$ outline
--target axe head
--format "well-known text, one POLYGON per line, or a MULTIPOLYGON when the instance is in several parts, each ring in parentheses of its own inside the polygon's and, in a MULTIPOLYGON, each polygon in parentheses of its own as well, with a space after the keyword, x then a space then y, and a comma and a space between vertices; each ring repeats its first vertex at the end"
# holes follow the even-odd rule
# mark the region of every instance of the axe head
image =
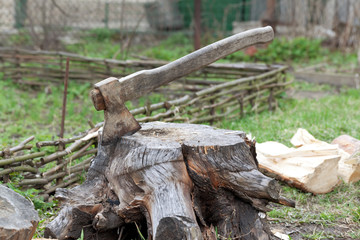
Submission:
POLYGON ((119 140, 122 136, 127 135, 133 134, 138 131, 141 127, 134 117, 129 111, 126 107, 122 98, 119 92, 120 85, 118 79, 112 77, 95 84, 95 88, 91 92, 92 101, 97 111, 104 110, 104 124, 102 136, 102 144, 107 145, 119 140))

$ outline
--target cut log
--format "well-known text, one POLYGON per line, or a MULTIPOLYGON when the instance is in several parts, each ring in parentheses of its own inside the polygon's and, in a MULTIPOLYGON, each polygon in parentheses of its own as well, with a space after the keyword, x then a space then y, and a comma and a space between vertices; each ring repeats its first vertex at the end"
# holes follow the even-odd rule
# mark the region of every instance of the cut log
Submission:
POLYGON ((139 230, 146 239, 213 239, 220 236, 236 239, 270 239, 270 232, 267 227, 264 211, 268 210, 267 206, 268 201, 294 206, 293 202, 279 196, 280 187, 275 180, 264 175, 258 171, 253 142, 247 141, 243 133, 238 131, 222 130, 202 125, 152 122, 141 125, 142 129, 132 136, 125 136, 118 142, 111 145, 102 145, 100 141, 97 157, 92 161, 85 183, 70 190, 57 189, 56 197, 64 203, 62 209, 57 217, 47 226, 45 235, 61 239, 78 238, 83 229, 86 239, 133 239, 139 237, 139 230))
POLYGON ((256 146, 260 169, 265 174, 286 182, 290 185, 298 188, 304 191, 316 194, 321 194, 329 192, 339 183, 338 174, 338 163, 340 159, 340 155, 337 146, 332 145, 318 140, 310 134, 307 130, 299 128, 291 140, 291 142, 296 148, 289 148, 282 144, 275 142, 256 143, 256 146))
POLYGON ((360 180, 360 140, 359 140, 348 135, 341 135, 332 141, 332 144, 336 144, 340 147, 341 159, 339 162, 339 175, 344 181, 348 183, 352 182, 356 182, 360 180))
POLYGON ((340 155, 338 147, 316 139, 307 130, 299 128, 291 140, 291 142, 296 148, 289 148, 280 143, 274 142, 257 143, 256 146, 258 156, 259 166, 262 172, 267 175, 284 181, 290 185, 298 188, 304 191, 316 194, 321 194, 329 192, 339 183, 338 172, 338 164, 341 156, 340 155))
POLYGON ((39 221, 39 217, 37 212, 34 208, 34 204, 22 196, 10 189, 0 184, 0 239, 5 240, 30 240, 34 234, 36 230, 39 221))
POLYGON ((338 163, 340 159, 337 147, 334 146, 330 147, 317 144, 306 145, 296 149, 287 147, 281 143, 273 142, 266 142, 264 143, 256 143, 257 155, 260 169, 265 174, 286 182, 291 186, 293 186, 307 192, 310 192, 314 194, 321 194, 329 192, 339 183, 338 175, 338 163))

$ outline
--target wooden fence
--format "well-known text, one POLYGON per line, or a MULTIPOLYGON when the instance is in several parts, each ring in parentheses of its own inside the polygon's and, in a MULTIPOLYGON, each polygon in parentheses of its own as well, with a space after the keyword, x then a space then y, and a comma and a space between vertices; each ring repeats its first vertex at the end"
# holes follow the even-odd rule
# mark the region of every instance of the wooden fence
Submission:
MULTIPOLYGON (((240 118, 248 113, 259 112, 268 109, 273 109, 276 105, 276 98, 290 83, 285 76, 286 66, 276 65, 250 64, 212 64, 184 78, 175 81, 161 88, 158 92, 163 93, 169 100, 135 108, 130 111, 139 122, 158 121, 173 122, 206 123, 212 124, 223 118, 240 118)), ((12 174, 21 172, 23 177, 17 180, 17 185, 40 189, 45 194, 51 194, 59 187, 65 187, 81 181, 97 151, 97 142, 98 132, 102 125, 100 124, 73 138, 53 141, 37 142, 34 146, 28 143, 33 140, 33 136, 25 140, 17 146, 0 151, 0 180, 7 181, 12 174)), ((71 64, 69 75, 71 81, 83 81, 95 83, 110 76, 120 77, 142 69, 149 69, 163 65, 166 62, 154 61, 123 61, 104 59, 94 59, 68 53, 58 52, 30 51, 13 49, 0 48, 0 67, 5 77, 22 84, 40 85, 61 84, 63 80, 65 62, 68 57, 71 64)))

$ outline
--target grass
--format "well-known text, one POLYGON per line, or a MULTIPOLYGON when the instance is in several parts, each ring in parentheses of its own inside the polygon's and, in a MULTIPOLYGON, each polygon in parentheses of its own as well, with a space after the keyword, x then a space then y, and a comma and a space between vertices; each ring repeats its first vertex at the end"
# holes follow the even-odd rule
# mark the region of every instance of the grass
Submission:
MULTIPOLYGON (((10 79, 0 79, 0 87, 2 90, 2 94, 0 94, 0 132, 1 136, 0 141, 0 147, 3 148, 9 145, 13 145, 21 139, 35 134, 37 140, 50 140, 56 137, 60 130, 61 113, 63 89, 63 86, 55 86, 51 87, 51 94, 43 89, 35 89, 25 86, 15 85, 10 79)), ((89 95, 90 84, 78 84, 70 82, 68 94, 68 100, 66 120, 66 132, 67 136, 73 136, 74 133, 78 133, 87 129, 87 121, 99 122, 102 118, 101 114, 96 112, 91 106, 91 101, 89 95)))
POLYGON ((306 239, 320 239, 324 238, 331 239, 337 238, 346 239, 352 238, 357 240, 360 233, 360 220, 359 215, 360 197, 360 182, 353 184, 347 184, 343 183, 338 186, 331 192, 327 194, 317 195, 313 195, 309 193, 305 193, 297 189, 284 185, 282 195, 283 195, 296 201, 296 208, 292 208, 280 206, 273 204, 272 207, 273 209, 268 215, 273 224, 283 224, 295 226, 299 229, 306 226, 306 230, 300 235, 306 239), (344 227, 347 227, 346 231, 343 231, 344 227))
MULTIPOLYGON (((360 126, 359 122, 360 116, 360 112, 354 109, 360 109, 360 91, 355 89, 343 89, 339 95, 329 95, 318 100, 310 99, 294 99, 284 95, 278 102, 278 107, 276 111, 272 112, 264 112, 260 114, 249 115, 240 120, 225 120, 220 123, 220 127, 232 129, 240 129, 255 136, 258 142, 271 141, 277 141, 289 146, 289 141, 298 128, 305 128, 313 135, 320 140, 330 142, 335 138, 343 134, 347 134, 359 139, 360 137, 360 126)), ((303 86, 299 82, 297 86, 303 86)))

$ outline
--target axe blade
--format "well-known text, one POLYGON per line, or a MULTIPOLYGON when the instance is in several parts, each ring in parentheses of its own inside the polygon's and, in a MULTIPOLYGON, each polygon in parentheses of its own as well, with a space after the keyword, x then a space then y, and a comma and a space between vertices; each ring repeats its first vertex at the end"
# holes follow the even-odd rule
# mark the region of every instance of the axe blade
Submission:
POLYGON ((123 100, 122 101, 122 96, 115 91, 114 90, 121 88, 118 79, 113 77, 110 77, 96 84, 95 87, 91 93, 91 95, 94 105, 97 110, 104 110, 104 124, 102 136, 102 144, 107 145, 119 140, 122 136, 127 135, 133 134, 141 128, 138 122, 126 107, 123 100))
POLYGON ((107 145, 117 141, 123 136, 127 135, 131 135, 138 131, 141 127, 137 121, 127 108, 122 103, 115 111, 111 111, 105 110, 104 113, 104 124, 102 138, 102 144, 107 145))

